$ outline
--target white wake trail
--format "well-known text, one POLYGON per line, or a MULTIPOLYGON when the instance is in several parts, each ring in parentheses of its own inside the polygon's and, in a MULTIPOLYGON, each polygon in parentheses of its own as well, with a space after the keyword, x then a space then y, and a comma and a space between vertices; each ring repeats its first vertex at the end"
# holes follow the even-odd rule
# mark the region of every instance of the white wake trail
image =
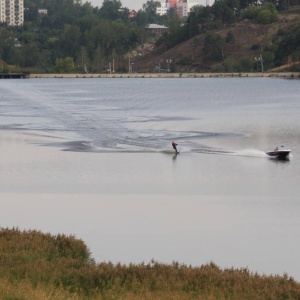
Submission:
POLYGON ((242 156, 255 157, 268 157, 268 155, 263 151, 256 149, 244 149, 242 150, 238 151, 237 150, 236 155, 242 156))

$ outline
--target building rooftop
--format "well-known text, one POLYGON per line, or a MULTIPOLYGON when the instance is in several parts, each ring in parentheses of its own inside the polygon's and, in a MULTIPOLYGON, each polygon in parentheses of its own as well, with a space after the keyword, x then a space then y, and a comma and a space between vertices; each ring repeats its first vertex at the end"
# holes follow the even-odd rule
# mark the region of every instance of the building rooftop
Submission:
POLYGON ((168 27, 162 25, 156 24, 149 24, 145 27, 148 29, 168 29, 168 27))

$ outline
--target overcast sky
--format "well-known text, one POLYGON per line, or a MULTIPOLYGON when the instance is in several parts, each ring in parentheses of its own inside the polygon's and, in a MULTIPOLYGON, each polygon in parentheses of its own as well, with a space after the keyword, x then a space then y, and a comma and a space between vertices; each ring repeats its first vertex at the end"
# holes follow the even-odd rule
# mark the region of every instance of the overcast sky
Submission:
MULTIPOLYGON (((142 5, 148 1, 146 0, 121 0, 122 5, 125 7, 129 8, 130 10, 132 9, 137 10, 141 9, 142 5)), ((86 0, 92 4, 92 6, 96 6, 101 7, 103 2, 103 0, 86 0)), ((81 2, 83 3, 86 1, 84 0, 81 2)))
MULTIPOLYGON (((142 5, 148 1, 146 0, 120 0, 123 6, 129 8, 129 10, 131 10, 133 9, 137 11, 142 8, 142 5)), ((82 3, 86 3, 84 2, 87 1, 91 3, 94 7, 96 6, 101 7, 103 2, 103 0, 83 0, 82 3)), ((195 2, 201 4, 201 5, 205 5, 206 4, 206 0, 194 0, 190 2, 195 2)), ((214 2, 213 0, 209 0, 210 4, 210 5, 214 2)), ((166 0, 159 0, 157 1, 163 2, 166 0)))

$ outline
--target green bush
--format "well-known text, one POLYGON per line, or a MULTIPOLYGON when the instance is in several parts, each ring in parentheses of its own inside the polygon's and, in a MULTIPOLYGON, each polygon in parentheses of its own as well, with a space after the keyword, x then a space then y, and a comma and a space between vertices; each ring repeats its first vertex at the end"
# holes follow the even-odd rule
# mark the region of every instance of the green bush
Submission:
POLYGON ((262 5, 262 6, 258 11, 258 13, 256 19, 257 22, 263 24, 269 24, 274 22, 278 20, 278 14, 274 4, 269 2, 267 2, 262 5))
POLYGON ((257 17, 256 16, 256 21, 261 24, 269 24, 277 20, 277 15, 266 9, 263 9, 259 11, 257 17))
POLYGON ((242 58, 239 62, 237 66, 237 71, 240 72, 252 72, 253 70, 253 68, 254 64, 253 59, 247 58, 242 58))
POLYGON ((75 67, 74 62, 72 57, 67 57, 63 59, 57 59, 56 62, 55 69, 56 73, 66 73, 64 74, 71 73, 75 73, 75 67))
POLYGON ((260 45, 258 44, 254 44, 251 46, 251 50, 259 50, 260 49, 260 45))
POLYGON ((256 19, 258 12, 258 8, 253 6, 249 6, 248 8, 244 9, 241 15, 242 19, 247 19, 252 20, 256 19))
POLYGON ((224 61, 224 65, 223 63, 225 70, 225 72, 236 72, 237 70, 238 62, 232 57, 227 57, 224 61))
POLYGON ((264 24, 269 24, 278 20, 278 16, 276 8, 273 3, 267 2, 260 7, 249 6, 248 8, 244 9, 241 15, 243 19, 247 19, 256 21, 257 23, 264 24))
POLYGON ((273 64, 274 58, 274 52, 269 51, 265 51, 264 53, 263 51, 262 58, 263 56, 264 69, 266 70, 270 69, 274 67, 274 62, 273 64))
POLYGON ((217 73, 223 73, 225 70, 224 66, 222 66, 224 65, 220 63, 218 64, 213 65, 212 70, 212 72, 217 73))

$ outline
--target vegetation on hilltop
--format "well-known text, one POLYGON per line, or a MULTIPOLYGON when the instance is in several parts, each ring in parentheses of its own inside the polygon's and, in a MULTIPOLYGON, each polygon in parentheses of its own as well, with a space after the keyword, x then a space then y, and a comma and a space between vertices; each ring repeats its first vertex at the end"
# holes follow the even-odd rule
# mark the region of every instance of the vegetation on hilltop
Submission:
POLYGON ((246 269, 221 269, 213 263, 207 264, 200 267, 193 267, 179 264, 175 262, 170 265, 163 264, 153 261, 147 263, 125 265, 108 263, 95 263, 91 257, 89 250, 83 242, 72 236, 43 234, 37 231, 21 231, 17 229, 0 228, 0 299, 20 299, 24 300, 45 299, 171 299, 274 299, 300 299, 300 284, 286 275, 280 276, 261 276, 246 269))
POLYGON ((180 19, 173 9, 165 16, 156 15, 157 1, 148 0, 134 18, 128 19, 129 10, 118 0, 104 0, 101 7, 93 7, 90 3, 79 0, 25 0, 25 23, 23 27, 8 27, 5 23, 0 26, 0 72, 17 71, 23 70, 31 72, 58 73, 88 72, 95 73, 107 72, 108 68, 113 66, 116 72, 128 72, 128 56, 134 59, 135 72, 152 72, 167 59, 172 61, 166 69, 179 72, 187 71, 250 72, 259 70, 258 57, 263 60, 265 70, 285 64, 290 64, 298 71, 298 66, 292 64, 300 60, 300 44, 299 39, 300 17, 299 0, 246 0, 216 0, 212 6, 195 6, 187 19, 180 19), (139 48, 145 49, 148 38, 144 26, 150 23, 162 24, 169 27, 169 31, 157 40, 153 51, 145 56, 142 51, 135 51, 138 55, 134 58, 133 51, 139 48), (40 14, 38 9, 47 9, 47 14, 40 14))
POLYGON ((135 48, 145 40, 143 27, 150 22, 167 22, 169 16, 161 17, 155 14, 155 4, 153 0, 144 3, 144 11, 140 10, 134 20, 128 18, 129 9, 123 6, 120 0, 104 0, 101 8, 93 7, 90 3, 79 0, 25 0, 25 22, 23 27, 9 27, 5 24, 0 25, 0 56, 2 71, 25 70, 35 72, 56 72, 60 73, 67 72, 106 72, 110 62, 115 60, 117 69, 122 72, 119 61, 127 52, 135 48), (47 10, 47 14, 39 13, 39 9, 47 10), (70 59, 72 62, 70 68, 70 59))
POLYGON ((284 65, 287 70, 300 72, 300 41, 299 37, 300 27, 300 7, 293 7, 286 11, 278 12, 274 4, 268 2, 258 7, 252 6, 242 10, 237 15, 218 15, 212 8, 204 7, 195 7, 183 27, 179 22, 170 26, 170 30, 159 39, 153 52, 141 57, 136 57, 135 66, 139 72, 152 72, 159 63, 166 70, 167 61, 173 60, 169 70, 176 72, 257 72, 266 71, 284 65))

